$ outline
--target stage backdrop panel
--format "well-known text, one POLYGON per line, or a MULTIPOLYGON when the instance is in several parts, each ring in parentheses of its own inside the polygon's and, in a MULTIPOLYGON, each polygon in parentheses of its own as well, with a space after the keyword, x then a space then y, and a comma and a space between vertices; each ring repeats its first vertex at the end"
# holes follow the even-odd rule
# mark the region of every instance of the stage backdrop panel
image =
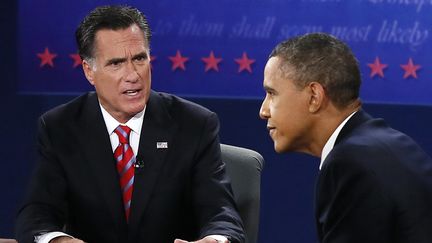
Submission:
POLYGON ((74 31, 80 20, 95 6, 109 4, 133 4, 146 14, 153 30, 151 49, 153 72, 153 87, 158 90, 189 96, 246 97, 262 97, 264 93, 262 87, 263 69, 269 53, 278 42, 293 36, 318 31, 333 34, 349 44, 358 57, 363 78, 362 99, 367 102, 389 102, 419 104, 432 104, 432 79, 431 50, 432 1, 356 0, 227 0, 212 1, 192 0, 125 1, 83 0, 79 1, 19 0, 19 30, 18 37, 19 81, 16 88, 20 94, 37 93, 57 94, 62 93, 77 93, 92 89, 83 76, 74 39, 74 31))

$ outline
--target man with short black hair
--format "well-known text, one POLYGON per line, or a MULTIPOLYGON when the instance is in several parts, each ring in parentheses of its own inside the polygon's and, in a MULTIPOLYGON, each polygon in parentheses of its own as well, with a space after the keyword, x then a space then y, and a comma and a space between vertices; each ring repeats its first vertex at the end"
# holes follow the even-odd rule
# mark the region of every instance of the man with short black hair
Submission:
POLYGON ((17 221, 17 238, 20 243, 68 242, 119 243, 158 243, 194 241, 198 243, 235 242, 244 242, 243 225, 237 212, 231 189, 222 160, 218 135, 219 123, 216 114, 202 107, 175 96, 151 91, 150 44, 150 30, 144 15, 137 9, 125 6, 106 6, 96 8, 83 20, 75 33, 85 75, 96 91, 87 93, 42 115, 39 121, 38 145, 39 159, 30 187, 29 193, 19 213, 17 221))
POLYGON ((432 159, 408 136, 391 128, 381 119, 374 119, 361 109, 359 94, 361 79, 357 60, 347 45, 334 37, 323 33, 312 33, 290 39, 279 44, 272 52, 265 68, 263 85, 266 92, 260 111, 261 118, 267 120, 267 128, 274 143, 274 149, 279 153, 293 151, 306 153, 321 158, 320 170, 316 188, 316 220, 319 241, 323 243, 405 243, 410 242, 423 243, 432 242, 432 159))

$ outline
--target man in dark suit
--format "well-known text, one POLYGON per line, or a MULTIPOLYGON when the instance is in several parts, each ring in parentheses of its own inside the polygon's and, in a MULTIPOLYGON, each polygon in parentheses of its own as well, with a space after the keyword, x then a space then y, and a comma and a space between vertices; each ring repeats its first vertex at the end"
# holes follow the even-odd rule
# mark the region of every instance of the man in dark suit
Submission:
POLYGON ((432 160, 413 140, 406 135, 389 127, 382 119, 374 119, 361 109, 361 103, 359 98, 360 74, 358 63, 348 46, 332 36, 322 33, 314 33, 290 39, 281 43, 272 51, 264 72, 264 87, 266 95, 260 110, 261 118, 267 120, 267 127, 277 152, 297 151, 321 157, 320 171, 316 187, 316 220, 319 242, 330 243, 405 243, 410 242, 423 243, 432 242, 432 160))
POLYGON ((244 242, 242 223, 237 212, 221 155, 218 135, 219 123, 216 115, 205 108, 169 94, 153 92, 150 87, 151 79, 149 44, 150 32, 145 16, 134 8, 122 6, 97 7, 82 22, 75 33, 85 75, 96 91, 85 94, 42 115, 40 119, 38 140, 39 160, 30 185, 29 193, 19 213, 17 221, 17 238, 20 243, 35 242, 92 242, 145 243, 187 242, 182 239, 205 243, 226 242, 244 242))

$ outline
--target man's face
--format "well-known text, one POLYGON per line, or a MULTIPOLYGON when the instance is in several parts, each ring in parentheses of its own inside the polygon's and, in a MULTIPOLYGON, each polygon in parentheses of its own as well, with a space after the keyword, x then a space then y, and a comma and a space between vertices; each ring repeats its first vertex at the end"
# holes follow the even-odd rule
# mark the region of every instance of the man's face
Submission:
POLYGON ((90 83, 94 86, 101 104, 115 119, 123 124, 136 114, 144 109, 150 94, 151 78, 149 44, 145 39, 143 33, 137 25, 133 25, 126 29, 115 30, 103 29, 96 32, 95 43, 94 58, 91 62, 83 61, 83 68, 86 76, 90 83))
POLYGON ((264 72, 264 80, 263 84, 266 94, 260 110, 260 118, 267 120, 267 128, 271 137, 274 142, 274 148, 277 153, 292 151, 304 152, 310 142, 309 137, 309 133, 311 129, 311 119, 308 111, 310 98, 307 89, 300 89, 294 85, 293 81, 285 77, 280 67, 281 61, 280 57, 271 57, 267 63, 264 72))

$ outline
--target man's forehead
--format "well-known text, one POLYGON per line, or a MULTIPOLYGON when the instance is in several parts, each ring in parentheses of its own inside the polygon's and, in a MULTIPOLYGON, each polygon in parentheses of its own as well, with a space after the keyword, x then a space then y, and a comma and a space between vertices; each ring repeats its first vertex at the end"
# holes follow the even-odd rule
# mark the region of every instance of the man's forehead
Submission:
POLYGON ((278 57, 271 57, 267 62, 266 66, 265 67, 264 75, 268 77, 269 78, 278 78, 283 76, 284 69, 283 71, 282 66, 282 62, 280 58, 278 57))
POLYGON ((107 28, 103 28, 96 31, 95 38, 95 44, 102 43, 105 41, 115 42, 122 43, 120 42, 130 41, 143 42, 145 46, 148 46, 147 39, 144 32, 135 24, 132 25, 126 28, 113 29, 107 28))
POLYGON ((149 52, 149 48, 148 44, 146 40, 141 33, 137 34, 123 33, 115 33, 108 30, 108 32, 102 32, 96 36, 94 44, 95 55, 113 53, 111 54, 119 53, 131 55, 135 55, 144 52, 149 52))
POLYGON ((116 41, 117 40, 132 40, 141 41, 147 44, 147 39, 146 41, 145 35, 141 30, 137 31, 133 31, 129 28, 125 29, 120 29, 116 30, 108 29, 102 29, 97 31, 95 37, 95 42, 102 42, 107 39, 116 41))

